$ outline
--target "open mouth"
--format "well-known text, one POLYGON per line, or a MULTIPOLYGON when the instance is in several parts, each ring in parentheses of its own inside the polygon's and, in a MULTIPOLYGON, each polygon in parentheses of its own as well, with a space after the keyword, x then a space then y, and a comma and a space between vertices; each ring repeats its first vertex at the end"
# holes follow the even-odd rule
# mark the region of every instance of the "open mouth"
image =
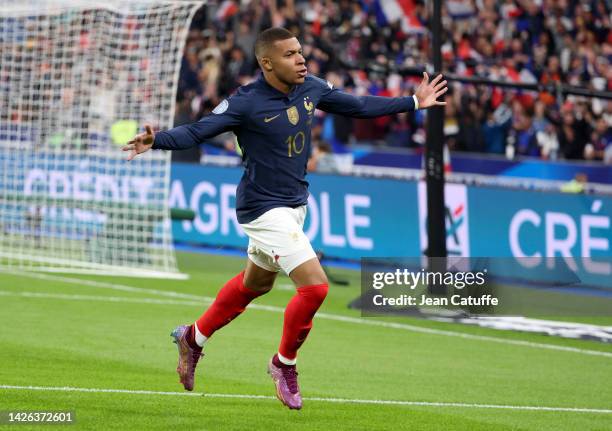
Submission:
POLYGON ((307 74, 307 69, 303 69, 302 71, 298 71, 297 73, 299 77, 305 77, 307 74))

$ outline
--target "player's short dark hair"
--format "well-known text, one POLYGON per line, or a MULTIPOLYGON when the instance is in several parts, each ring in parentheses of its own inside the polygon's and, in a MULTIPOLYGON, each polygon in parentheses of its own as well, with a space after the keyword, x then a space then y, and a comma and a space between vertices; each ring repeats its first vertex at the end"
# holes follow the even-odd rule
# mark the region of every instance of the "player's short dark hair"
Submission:
POLYGON ((278 27, 274 27, 263 31, 264 32, 259 33, 255 42, 255 55, 257 58, 261 58, 269 47, 276 41, 284 40, 293 38, 296 36, 291 32, 284 28, 278 27))

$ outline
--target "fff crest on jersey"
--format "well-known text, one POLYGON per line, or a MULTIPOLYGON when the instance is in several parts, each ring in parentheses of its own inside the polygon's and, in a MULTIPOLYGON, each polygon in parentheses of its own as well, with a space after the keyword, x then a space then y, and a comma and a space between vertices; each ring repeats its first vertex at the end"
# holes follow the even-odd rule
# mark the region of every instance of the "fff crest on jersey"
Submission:
POLYGON ((312 101, 311 103, 309 96, 306 96, 304 99, 304 106, 309 116, 310 115, 311 115, 314 108, 314 105, 312 101))
POLYGON ((298 110, 296 106, 293 106, 286 110, 289 121, 292 125, 297 125, 299 121, 299 114, 298 110))

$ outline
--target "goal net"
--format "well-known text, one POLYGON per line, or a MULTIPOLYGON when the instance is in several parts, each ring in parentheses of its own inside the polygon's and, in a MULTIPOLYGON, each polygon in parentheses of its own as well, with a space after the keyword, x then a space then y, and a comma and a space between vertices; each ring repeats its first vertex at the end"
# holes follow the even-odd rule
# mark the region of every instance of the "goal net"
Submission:
POLYGON ((201 2, 178 1, 62 0, 0 0, 0 268, 20 270, 37 270, 143 276, 180 277, 173 252, 168 194, 170 175, 169 152, 150 151, 129 163, 120 148, 147 122, 158 128, 172 128, 178 77, 184 44, 191 19, 201 2))

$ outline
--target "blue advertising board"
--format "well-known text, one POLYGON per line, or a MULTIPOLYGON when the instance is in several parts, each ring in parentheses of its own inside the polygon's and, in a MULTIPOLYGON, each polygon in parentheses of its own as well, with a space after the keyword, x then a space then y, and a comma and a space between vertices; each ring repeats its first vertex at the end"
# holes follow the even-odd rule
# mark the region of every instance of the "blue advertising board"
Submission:
MULTIPOLYGON (((447 242, 449 253, 456 256, 527 258, 534 266, 524 272, 537 278, 556 269, 550 265, 564 264, 585 283, 612 288, 612 229, 612 197, 555 193, 449 184, 446 191, 447 215, 447 242)), ((355 260, 364 257, 404 256, 409 257, 421 256, 426 244, 426 205, 424 184, 411 181, 351 177, 335 175, 309 175, 310 189, 309 212, 304 229, 316 249, 331 257, 355 260)), ((173 221, 173 237, 178 242, 246 248, 248 240, 237 222, 235 214, 235 190, 241 176, 242 169, 183 164, 173 164, 169 205, 193 209, 197 213, 194 221, 173 221)))
MULTIPOLYGON (((309 212, 304 228, 315 249, 333 257, 355 259, 367 256, 419 256, 418 210, 416 199, 416 183, 396 180, 355 178, 332 175, 307 175, 310 185, 309 212)), ((176 241, 219 246, 246 247, 248 240, 240 228, 235 215, 235 190, 241 176, 242 169, 182 164, 173 164, 170 197, 170 206, 190 208, 196 212, 196 219, 192 222, 173 222, 173 234, 176 241)))
POLYGON ((612 288, 612 231, 611 227, 612 211, 612 198, 600 196, 509 190, 497 188, 469 187, 468 200, 470 210, 469 231, 471 256, 523 258, 519 261, 523 275, 539 279, 556 274, 575 274, 583 284, 612 288))

